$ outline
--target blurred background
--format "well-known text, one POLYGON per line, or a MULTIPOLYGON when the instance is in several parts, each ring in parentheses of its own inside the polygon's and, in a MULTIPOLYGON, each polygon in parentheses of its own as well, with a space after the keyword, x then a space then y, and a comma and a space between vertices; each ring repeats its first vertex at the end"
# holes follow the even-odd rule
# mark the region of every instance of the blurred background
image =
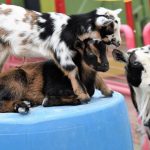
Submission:
MULTIPOLYGON (((17 5, 22 6, 29 9, 44 12, 50 12, 52 11, 69 14, 78 14, 87 12, 99 7, 104 7, 114 9, 122 8, 123 11, 119 15, 121 19, 122 24, 121 28, 122 44, 120 47, 121 50, 128 50, 128 49, 149 44, 150 44, 150 0, 0 0, 0 3, 4 3, 17 5)), ((130 96, 130 92, 128 87, 124 73, 124 65, 116 62, 112 59, 111 51, 109 51, 108 54, 110 65, 110 70, 107 72, 102 74, 107 84, 115 91, 122 93, 125 97, 128 108, 132 131, 134 146, 134 150, 148 150, 148 148, 145 136, 141 135, 137 130, 137 114, 132 104, 130 96), (142 140, 142 146, 141 143, 141 138, 142 140)), ((25 62, 30 62, 42 60, 41 58, 29 59, 17 58, 13 56, 8 59, 3 69, 3 70, 7 70, 11 67, 21 65, 25 62)))

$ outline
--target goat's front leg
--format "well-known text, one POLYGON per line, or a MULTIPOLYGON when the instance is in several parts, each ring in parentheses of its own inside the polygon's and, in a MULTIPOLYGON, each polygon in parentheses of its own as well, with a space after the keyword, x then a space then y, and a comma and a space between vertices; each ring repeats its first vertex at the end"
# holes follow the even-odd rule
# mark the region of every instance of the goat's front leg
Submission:
POLYGON ((99 89, 102 93, 104 95, 108 97, 111 97, 113 93, 113 92, 105 83, 100 75, 100 72, 97 72, 96 75, 95 85, 97 89, 99 89))
POLYGON ((64 51, 60 51, 62 52, 57 53, 57 60, 60 64, 61 68, 67 77, 70 79, 72 87, 74 92, 77 96, 80 101, 81 99, 81 102, 85 102, 89 101, 90 97, 84 85, 81 81, 79 77, 78 67, 75 65, 70 54, 70 51, 68 51, 68 53, 64 51))
POLYGON ((81 102, 85 102, 89 101, 90 97, 89 94, 88 94, 86 89, 84 85, 80 80, 79 76, 78 69, 75 65, 74 68, 70 69, 72 70, 67 70, 66 68, 65 73, 67 75, 71 82, 72 87, 74 92, 77 96, 80 101, 81 99, 81 102))

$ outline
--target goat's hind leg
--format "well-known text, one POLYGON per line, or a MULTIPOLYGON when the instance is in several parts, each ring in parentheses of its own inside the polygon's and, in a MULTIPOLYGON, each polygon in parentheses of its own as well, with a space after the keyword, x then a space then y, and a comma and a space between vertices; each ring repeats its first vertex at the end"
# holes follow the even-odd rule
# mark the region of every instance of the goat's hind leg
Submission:
POLYGON ((0 72, 1 72, 4 64, 9 55, 9 51, 7 49, 3 49, 3 51, 0 46, 0 72))
POLYGON ((6 101, 2 101, 0 107, 0 113, 13 112, 24 114, 27 114, 29 112, 29 108, 31 107, 30 101, 26 101, 16 100, 4 100, 6 101))
POLYGON ((42 105, 45 107, 56 106, 72 105, 77 105, 81 104, 80 100, 78 99, 76 95, 72 95, 68 96, 51 96, 44 98, 42 105))

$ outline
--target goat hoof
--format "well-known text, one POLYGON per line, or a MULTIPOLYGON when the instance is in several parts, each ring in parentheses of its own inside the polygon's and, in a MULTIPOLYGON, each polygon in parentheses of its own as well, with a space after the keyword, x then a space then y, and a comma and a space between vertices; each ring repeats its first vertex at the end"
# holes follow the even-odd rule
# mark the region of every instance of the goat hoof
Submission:
POLYGON ((15 104, 14 109, 14 111, 19 113, 22 114, 27 114, 29 111, 29 107, 30 109, 29 105, 23 102, 22 102, 15 104))
POLYGON ((82 96, 77 98, 80 99, 81 104, 88 103, 90 100, 90 96, 87 94, 82 94, 82 96))
POLYGON ((30 109, 32 105, 30 101, 24 100, 26 101, 23 101, 30 109))
POLYGON ((43 100, 42 105, 44 107, 48 107, 49 102, 47 97, 46 96, 43 100))
POLYGON ((112 97, 114 92, 114 91, 111 90, 111 91, 103 93, 102 94, 107 97, 112 97))
POLYGON ((73 101, 71 105, 73 106, 80 105, 81 105, 81 101, 78 99, 73 99, 73 101))

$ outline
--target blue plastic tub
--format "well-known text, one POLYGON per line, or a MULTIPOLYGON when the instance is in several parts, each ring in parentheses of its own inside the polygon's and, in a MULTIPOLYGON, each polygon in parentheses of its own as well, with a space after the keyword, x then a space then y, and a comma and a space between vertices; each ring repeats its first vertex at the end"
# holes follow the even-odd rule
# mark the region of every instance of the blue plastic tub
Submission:
POLYGON ((0 114, 0 150, 133 150, 132 140, 129 121, 126 106, 124 101, 124 97, 120 94, 115 92, 112 98, 105 98, 101 95, 99 91, 96 91, 90 103, 82 105, 76 106, 67 106, 51 107, 45 108, 41 107, 32 108, 29 114, 24 116, 19 114, 11 113, 0 114))

